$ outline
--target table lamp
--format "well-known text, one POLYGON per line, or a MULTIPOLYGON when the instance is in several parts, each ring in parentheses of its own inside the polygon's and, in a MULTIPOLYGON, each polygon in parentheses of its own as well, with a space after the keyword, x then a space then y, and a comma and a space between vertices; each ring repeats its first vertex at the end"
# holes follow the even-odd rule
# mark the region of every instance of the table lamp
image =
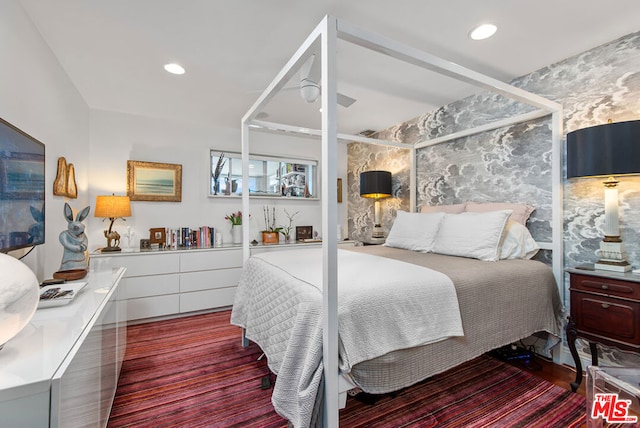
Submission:
POLYGON ((374 170, 360 173, 360 195, 361 197, 374 199, 374 226, 371 237, 373 242, 381 242, 385 239, 385 234, 380 222, 381 217, 380 212, 380 204, 379 200, 391 196, 392 192, 392 177, 391 172, 374 170))
POLYGON ((567 134, 567 178, 586 177, 609 177, 604 181, 605 191, 605 213, 604 238, 597 253, 599 258, 595 265, 596 269, 621 272, 631 271, 631 266, 626 260, 626 254, 619 230, 618 191, 617 186, 618 182, 613 176, 640 174, 640 120, 623 122, 611 123, 577 130, 567 134))
POLYGON ((104 235, 107 240, 107 247, 102 248, 101 252, 111 252, 122 251, 119 246, 120 236, 116 231, 112 230, 114 221, 118 218, 122 218, 131 216, 130 200, 128 196, 122 196, 108 195, 106 196, 97 196, 96 201, 96 207, 94 212, 94 216, 110 220, 109 229, 104 231, 104 235))

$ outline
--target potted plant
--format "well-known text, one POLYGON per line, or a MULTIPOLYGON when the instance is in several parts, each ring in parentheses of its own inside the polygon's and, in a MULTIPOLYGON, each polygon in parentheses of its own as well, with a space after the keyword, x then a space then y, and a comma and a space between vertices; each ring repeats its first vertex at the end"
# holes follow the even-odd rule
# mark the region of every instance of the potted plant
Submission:
POLYGON ((298 211, 294 212, 296 213, 290 214, 285 208, 284 211, 288 219, 288 225, 286 226, 282 226, 281 229, 280 233, 282 233, 284 237, 285 243, 289 243, 291 240, 291 234, 293 227, 293 218, 300 212, 298 211))
POLYGON ((219 180, 221 173, 226 161, 224 153, 221 153, 219 157, 215 168, 211 175, 213 180, 213 189, 214 195, 218 195, 220 191, 220 184, 219 180))
POLYGON ((263 212, 265 224, 265 229, 261 232, 262 236, 262 244, 275 244, 279 243, 279 234, 283 227, 275 227, 276 218, 276 214, 275 207, 271 207, 263 206, 263 212))
POLYGON ((237 213, 232 213, 225 216, 225 220, 227 220, 231 223, 232 227, 232 241, 234 244, 238 244, 242 243, 242 212, 238 211, 237 213))

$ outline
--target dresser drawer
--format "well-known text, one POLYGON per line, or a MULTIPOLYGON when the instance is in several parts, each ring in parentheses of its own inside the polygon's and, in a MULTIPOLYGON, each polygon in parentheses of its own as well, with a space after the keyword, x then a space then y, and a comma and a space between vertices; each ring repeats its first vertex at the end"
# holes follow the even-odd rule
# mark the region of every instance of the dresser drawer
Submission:
POLYGON ((243 263, 242 253, 242 249, 228 249, 230 250, 218 251, 214 250, 210 251, 198 251, 191 253, 182 253, 180 256, 180 272, 189 272, 211 270, 237 267, 241 267, 243 263))
POLYGON ((608 339, 615 342, 622 342, 633 347, 640 347, 640 303, 575 291, 571 292, 571 317, 576 323, 576 329, 587 337, 589 334, 608 339))
POLYGON ((604 294, 612 296, 615 296, 627 299, 640 300, 640 284, 627 281, 605 278, 601 278, 594 276, 572 274, 570 282, 571 288, 573 290, 577 290, 604 294))
POLYGON ((110 264, 115 267, 126 267, 125 278, 153 275, 161 275, 171 273, 178 273, 180 266, 180 259, 178 254, 168 252, 162 253, 137 254, 117 256, 111 257, 110 264))

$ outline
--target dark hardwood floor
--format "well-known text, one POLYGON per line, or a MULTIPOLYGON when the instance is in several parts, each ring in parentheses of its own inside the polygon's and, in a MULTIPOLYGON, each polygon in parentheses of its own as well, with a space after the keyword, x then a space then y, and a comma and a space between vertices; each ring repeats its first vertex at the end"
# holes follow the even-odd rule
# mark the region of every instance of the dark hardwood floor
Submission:
MULTIPOLYGON (((576 373, 572 367, 561 365, 559 365, 547 360, 536 356, 533 360, 533 364, 527 365, 516 363, 512 364, 533 374, 568 390, 570 390, 570 382, 574 382, 576 373)), ((585 384, 586 380, 583 375, 583 380, 577 392, 582 395, 586 396, 585 384)))

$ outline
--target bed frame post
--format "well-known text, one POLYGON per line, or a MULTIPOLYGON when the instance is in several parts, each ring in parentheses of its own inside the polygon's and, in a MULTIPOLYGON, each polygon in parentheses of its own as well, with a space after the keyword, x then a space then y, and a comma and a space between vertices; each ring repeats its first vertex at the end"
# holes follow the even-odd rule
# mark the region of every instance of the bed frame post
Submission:
POLYGON ((321 89, 322 95, 322 219, 323 241, 322 245, 323 259, 323 353, 324 379, 324 408, 323 423, 325 427, 337 427, 339 422, 338 343, 337 280, 337 236, 335 232, 337 228, 337 200, 335 196, 337 191, 337 88, 336 69, 337 19, 331 16, 326 16, 322 23, 321 47, 322 67, 321 89))
POLYGON ((410 180, 409 189, 413 190, 409 192, 410 194, 410 212, 417 212, 417 192, 416 188, 417 180, 417 158, 416 160, 417 152, 415 146, 412 146, 410 152, 411 159, 410 162, 410 180))
MULTIPOLYGON (((242 179, 242 183, 249 183, 249 125, 245 119, 243 119, 241 125, 241 140, 242 179)), ((250 239, 250 226, 248 220, 242 230, 243 266, 250 256, 250 249, 249 245, 250 239)), ((245 213, 245 219, 249 219, 250 208, 249 193, 248 185, 243 188, 242 196, 242 212, 245 213)), ((244 335, 244 328, 243 331, 243 345, 245 340, 244 335)))
MULTIPOLYGON (((564 152, 563 141, 563 108, 558 104, 558 108, 553 112, 551 117, 552 127, 552 159, 551 163, 552 177, 552 268, 563 304, 566 308, 569 303, 565 292, 563 235, 564 227, 563 200, 563 179, 562 156, 564 152)), ((560 352, 553 352, 553 358, 556 363, 560 363, 562 358, 564 342, 560 341, 560 352)))
POLYGON ((241 344, 243 348, 245 348, 249 346, 249 341, 246 336, 246 331, 243 327, 241 330, 241 344))

